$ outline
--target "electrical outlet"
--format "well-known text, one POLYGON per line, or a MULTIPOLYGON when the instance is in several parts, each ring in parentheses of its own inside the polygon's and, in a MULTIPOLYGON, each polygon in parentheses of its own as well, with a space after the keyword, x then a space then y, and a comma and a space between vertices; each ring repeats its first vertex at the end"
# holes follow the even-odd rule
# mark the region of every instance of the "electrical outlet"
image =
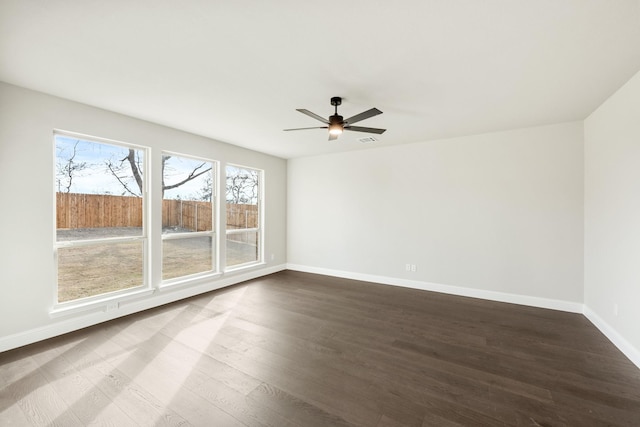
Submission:
POLYGON ((270 258, 272 262, 275 258, 275 254, 272 253, 270 257, 270 258))
POLYGON ((109 302, 106 307, 106 311, 112 311, 118 309, 119 305, 119 303, 117 302, 109 302))
POLYGON ((415 264, 412 264, 411 267, 411 272, 416 272, 417 270, 417 268, 415 264))

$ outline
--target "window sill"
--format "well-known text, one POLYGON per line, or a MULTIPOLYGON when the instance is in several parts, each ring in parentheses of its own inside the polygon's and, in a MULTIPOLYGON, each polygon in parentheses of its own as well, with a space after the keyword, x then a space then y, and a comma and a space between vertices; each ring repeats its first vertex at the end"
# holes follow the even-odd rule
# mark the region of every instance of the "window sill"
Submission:
POLYGON ((217 279, 221 277, 223 273, 217 272, 213 273, 204 275, 196 275, 191 277, 172 279, 165 281, 160 284, 159 290, 161 291, 170 289, 174 289, 179 287, 199 284, 203 282, 217 279))
POLYGON ((121 302, 150 295, 154 293, 155 289, 142 289, 135 291, 129 292, 125 294, 121 294, 89 301, 55 306, 49 313, 51 318, 62 317, 88 311, 105 311, 105 312, 117 309, 121 302))
POLYGON ((267 263, 263 261, 259 261, 261 262, 249 263, 241 264, 237 266, 230 267, 224 270, 224 273, 234 273, 247 270, 251 270, 251 269, 264 267, 267 263))

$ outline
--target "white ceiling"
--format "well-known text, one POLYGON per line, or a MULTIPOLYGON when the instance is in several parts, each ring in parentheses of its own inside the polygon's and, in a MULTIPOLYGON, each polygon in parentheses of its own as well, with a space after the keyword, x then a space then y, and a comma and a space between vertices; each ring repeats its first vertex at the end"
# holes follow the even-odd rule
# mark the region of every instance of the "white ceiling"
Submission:
POLYGON ((328 0, 320 2, 293 0, 183 0, 0 0, 0 80, 286 158, 371 147, 355 140, 370 134, 350 132, 329 143, 325 129, 285 132, 281 129, 322 125, 294 109, 303 107, 325 117, 333 112, 329 100, 333 95, 345 98, 339 111, 345 118, 376 106, 385 113, 357 125, 388 128, 375 145, 390 145, 583 119, 640 69, 640 0, 328 0))

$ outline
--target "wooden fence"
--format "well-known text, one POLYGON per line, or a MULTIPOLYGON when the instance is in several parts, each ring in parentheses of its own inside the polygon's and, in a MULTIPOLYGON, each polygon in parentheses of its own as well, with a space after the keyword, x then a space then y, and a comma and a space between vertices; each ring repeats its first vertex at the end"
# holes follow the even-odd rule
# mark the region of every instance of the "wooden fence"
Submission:
MULTIPOLYGON (((103 195, 68 193, 56 193, 56 225, 58 229, 94 228, 113 227, 141 227, 143 214, 142 209, 142 199, 138 197, 103 195)), ((170 200, 164 199, 162 205, 163 228, 174 227, 197 231, 212 230, 212 206, 211 202, 196 201, 170 200)), ((256 205, 234 204, 226 204, 226 212, 227 228, 256 228, 258 224, 258 210, 256 205)))
POLYGON ((208 231, 212 230, 212 203, 201 201, 188 201, 168 199, 164 199, 162 206, 163 212, 162 216, 163 228, 172 227, 194 231, 208 231))
POLYGON ((56 193, 56 223, 58 229, 94 228, 113 227, 142 227, 142 198, 134 197, 68 193, 56 193))

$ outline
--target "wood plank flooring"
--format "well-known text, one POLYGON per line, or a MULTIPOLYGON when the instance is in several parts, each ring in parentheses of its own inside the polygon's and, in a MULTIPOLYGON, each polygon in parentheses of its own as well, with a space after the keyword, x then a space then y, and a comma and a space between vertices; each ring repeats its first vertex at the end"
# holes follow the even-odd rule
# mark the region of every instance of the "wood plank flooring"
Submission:
POLYGON ((0 354, 0 425, 120 426, 361 426, 384 427, 409 426, 640 426, 640 370, 622 355, 590 322, 580 315, 308 274, 286 271, 0 354))

